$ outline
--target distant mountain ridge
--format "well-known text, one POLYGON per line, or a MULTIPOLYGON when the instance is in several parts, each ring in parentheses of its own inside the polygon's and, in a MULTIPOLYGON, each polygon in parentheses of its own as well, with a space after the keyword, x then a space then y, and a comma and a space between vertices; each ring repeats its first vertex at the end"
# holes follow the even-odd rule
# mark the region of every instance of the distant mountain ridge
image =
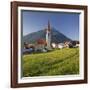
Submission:
MULTIPOLYGON (((27 35, 23 36, 23 42, 32 43, 37 43, 35 42, 39 39, 44 39, 45 41, 46 37, 46 33, 45 30, 39 30, 39 31, 31 33, 27 35)), ((52 42, 57 43, 61 43, 65 41, 72 41, 72 40, 63 34, 59 32, 59 31, 54 28, 51 28, 51 44, 52 42)))

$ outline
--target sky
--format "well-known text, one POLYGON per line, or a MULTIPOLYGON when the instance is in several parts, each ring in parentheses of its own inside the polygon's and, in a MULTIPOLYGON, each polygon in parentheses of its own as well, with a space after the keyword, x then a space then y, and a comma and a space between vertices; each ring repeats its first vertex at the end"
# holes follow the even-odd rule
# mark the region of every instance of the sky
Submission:
POLYGON ((21 18, 22 22, 23 36, 24 36, 30 33, 40 31, 38 30, 42 30, 46 28, 48 24, 48 20, 50 21, 51 27, 55 27, 54 28, 68 37, 73 40, 79 40, 79 14, 77 13, 73 13, 57 12, 51 12, 43 11, 45 12, 41 11, 37 11, 23 10, 22 13, 22 20, 21 18))

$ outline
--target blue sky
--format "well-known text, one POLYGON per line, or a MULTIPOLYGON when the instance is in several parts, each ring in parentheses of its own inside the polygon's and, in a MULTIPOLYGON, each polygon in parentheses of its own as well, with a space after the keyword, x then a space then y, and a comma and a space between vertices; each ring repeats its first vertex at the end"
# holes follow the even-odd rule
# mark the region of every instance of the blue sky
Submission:
POLYGON ((47 27, 48 21, 49 20, 51 24, 51 27, 57 28, 55 29, 57 30, 73 40, 79 40, 79 16, 78 12, 76 15, 76 13, 72 13, 58 12, 43 12, 37 11, 23 10, 22 13, 22 18, 23 22, 22 20, 23 31, 23 35, 26 35, 33 32, 37 32, 36 31, 45 29, 47 27))

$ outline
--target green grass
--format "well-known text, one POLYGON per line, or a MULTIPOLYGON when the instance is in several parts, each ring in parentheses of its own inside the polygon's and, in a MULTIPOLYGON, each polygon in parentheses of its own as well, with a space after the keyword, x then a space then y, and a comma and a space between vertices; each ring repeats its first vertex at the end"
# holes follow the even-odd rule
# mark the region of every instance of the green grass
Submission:
POLYGON ((61 75, 68 75, 75 74, 79 74, 79 48, 65 48, 61 50, 54 50, 50 52, 45 53, 33 54, 23 55, 22 64, 23 76, 27 77, 30 76, 46 76, 61 75))

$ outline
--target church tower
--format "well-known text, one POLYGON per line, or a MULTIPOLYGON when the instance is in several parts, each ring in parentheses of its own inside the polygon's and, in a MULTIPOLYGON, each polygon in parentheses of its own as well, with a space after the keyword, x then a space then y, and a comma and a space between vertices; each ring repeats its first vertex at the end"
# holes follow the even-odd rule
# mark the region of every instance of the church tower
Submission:
POLYGON ((46 37, 47 49, 51 49, 51 28, 49 20, 48 22, 48 26, 46 30, 46 37))

